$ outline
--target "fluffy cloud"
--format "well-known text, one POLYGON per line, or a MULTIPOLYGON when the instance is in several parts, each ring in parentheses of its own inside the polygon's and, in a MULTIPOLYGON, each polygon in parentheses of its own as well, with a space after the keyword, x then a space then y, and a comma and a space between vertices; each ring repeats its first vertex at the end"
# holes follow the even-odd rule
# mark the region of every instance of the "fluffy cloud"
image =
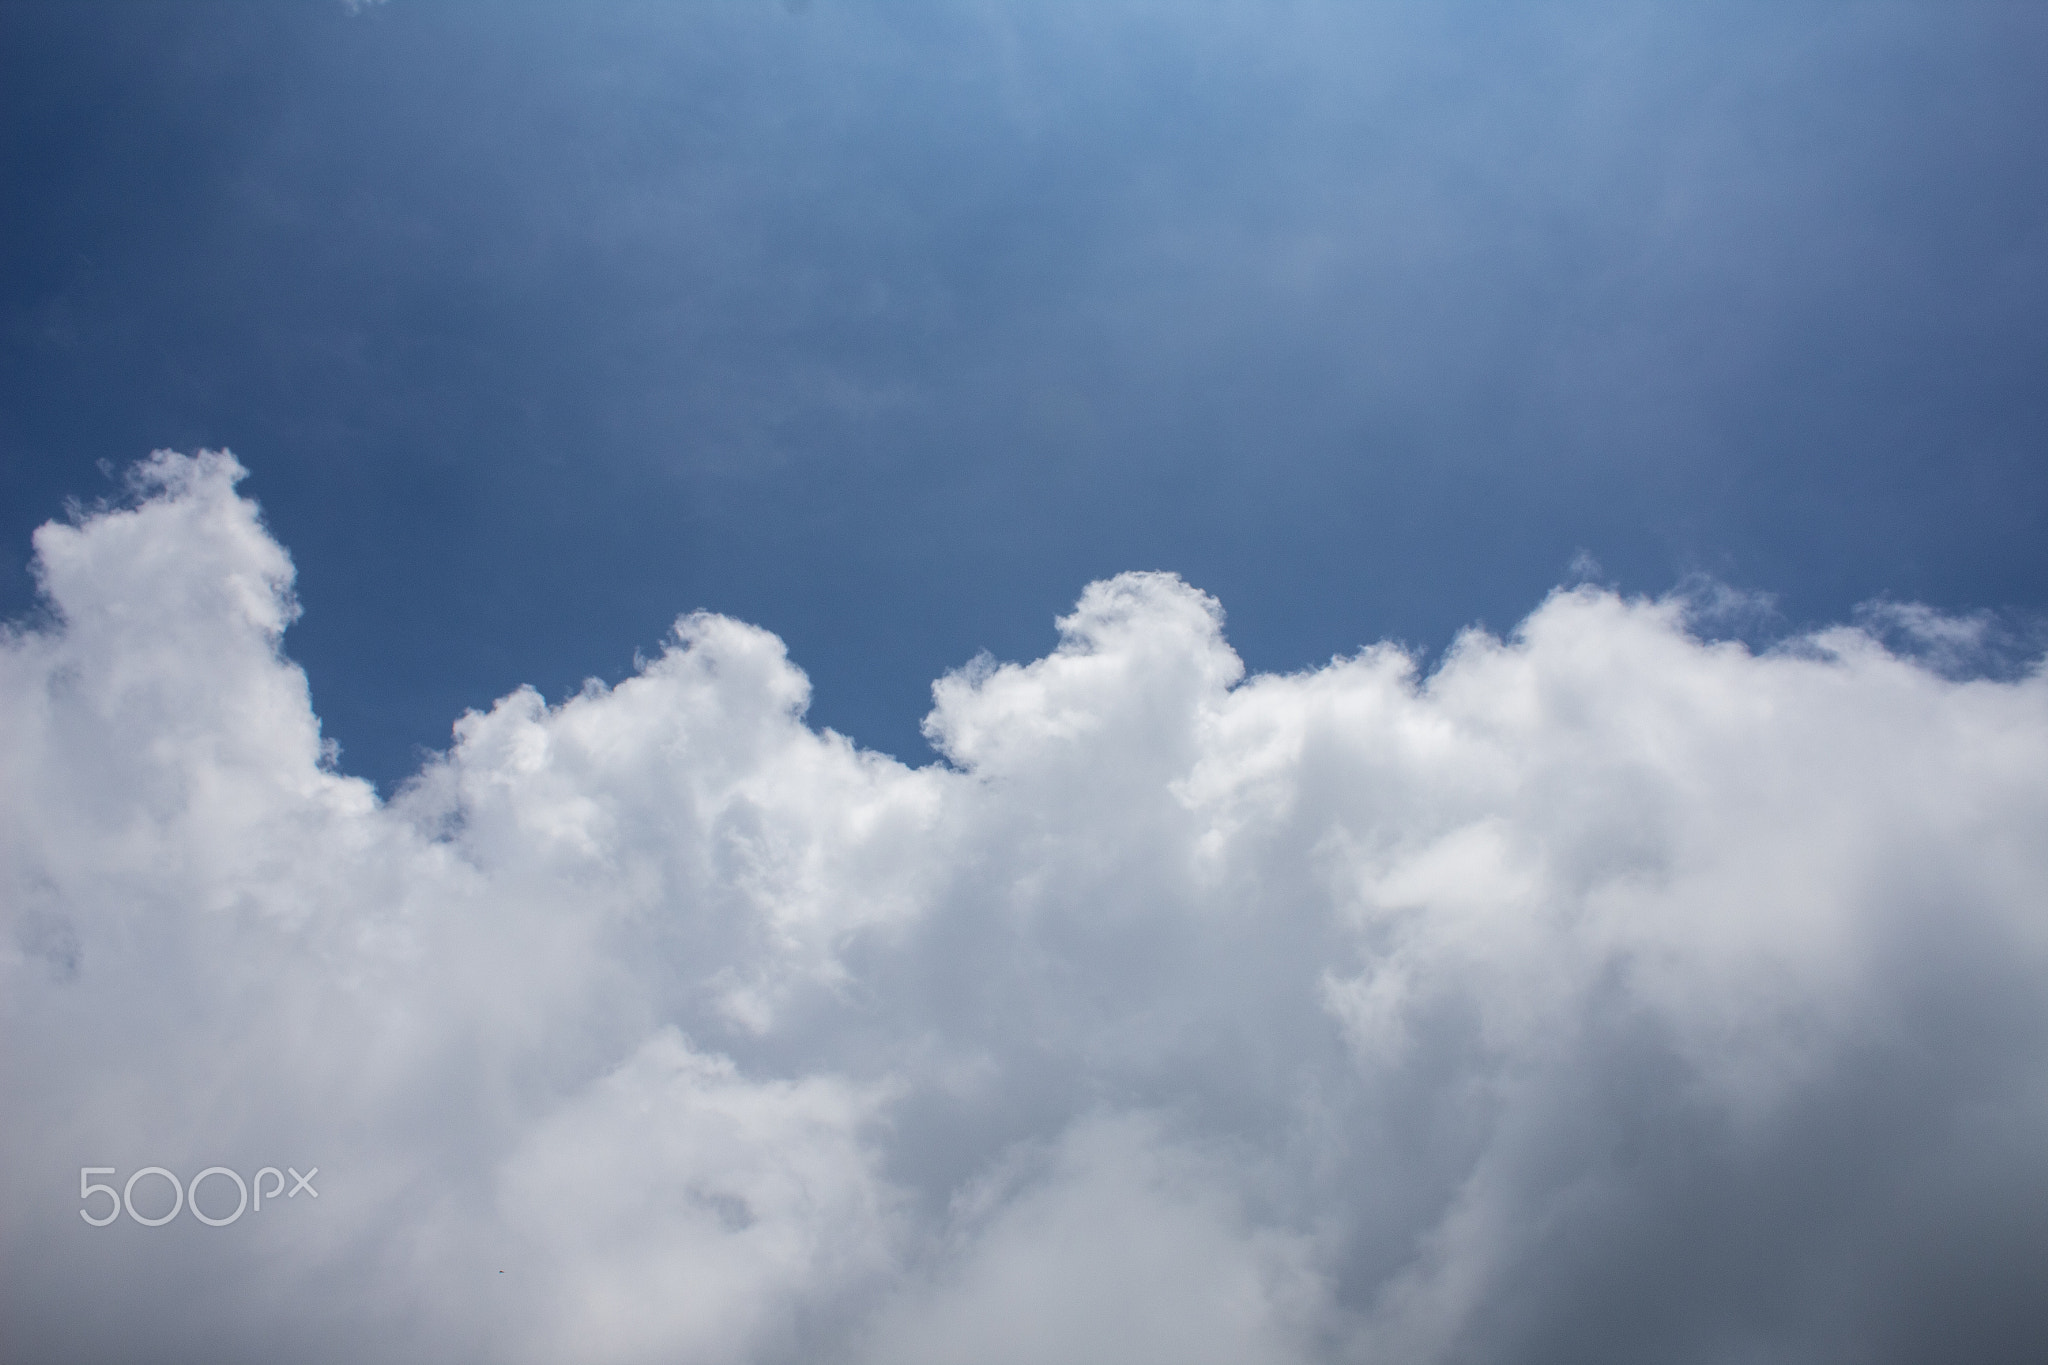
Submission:
MULTIPOLYGON (((809 686, 772 635, 718 616, 691 616, 636 678, 550 706, 527 690, 456 722, 452 746, 388 804, 334 767, 282 636, 293 615, 290 560, 235 491, 231 457, 158 455, 138 470, 134 504, 37 533, 50 617, 0 644, 0 880, 8 915, 0 1349, 21 1360, 1164 1362, 2021 1359, 2048 1351, 2048 991, 2048 673, 1972 677, 1951 664, 1982 630, 1905 607, 1759 653, 1694 635, 1683 603, 1560 590, 1506 640, 1468 633, 1429 677, 1390 645, 1296 675, 1244 678, 1214 602, 1168 574, 1131 574, 1087 587, 1051 656, 1023 665, 976 661, 939 682, 927 730, 949 761, 914 770, 803 723, 809 686), (79 1168, 162 1166, 185 1180, 213 1166, 319 1168, 314 1187, 223 1225, 81 1220, 79 1168)), ((233 1182, 216 1175, 194 1196, 225 1217, 233 1182)), ((144 1217, 170 1206, 155 1175, 133 1192, 144 1217)))

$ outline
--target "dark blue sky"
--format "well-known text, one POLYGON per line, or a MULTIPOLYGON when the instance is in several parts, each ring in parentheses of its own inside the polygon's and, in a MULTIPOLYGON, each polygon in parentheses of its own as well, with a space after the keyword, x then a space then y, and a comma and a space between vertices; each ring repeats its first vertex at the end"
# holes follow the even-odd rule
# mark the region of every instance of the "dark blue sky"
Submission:
POLYGON ((5 614, 29 610, 28 531, 153 447, 231 446, 298 570, 305 617, 288 638, 348 770, 394 782, 461 712, 527 681, 557 698, 588 674, 619 678, 682 611, 707 606, 775 629, 816 684, 813 719, 916 762, 931 679, 979 651, 1035 656, 1085 582, 1127 568, 1171 568, 1224 601, 1232 639, 1254 669, 1296 669, 1390 634, 1433 649, 1468 622, 1512 626, 1584 551, 1622 588, 1659 593, 1693 571, 1778 595, 1785 627, 1837 617, 1878 595, 2037 614, 2048 596, 2048 6, 1982 5, 721 4, 171 3, 0 4, 6 195, 0 202, 0 463, 5 614))

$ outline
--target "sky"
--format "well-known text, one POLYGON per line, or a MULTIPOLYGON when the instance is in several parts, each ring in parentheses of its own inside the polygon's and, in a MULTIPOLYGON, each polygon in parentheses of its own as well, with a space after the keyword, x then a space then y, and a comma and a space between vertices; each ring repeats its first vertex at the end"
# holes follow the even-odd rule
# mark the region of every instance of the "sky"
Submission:
POLYGON ((2048 1351, 2048 670, 2048 10, 2028 5, 646 4, 28 3, 0 2, 0 617, 0 1038, 0 1358, 28 1360, 1483 1362, 2036 1360, 2048 1351), (216 1228, 239 1183, 268 1201, 216 1228))
POLYGON ((66 506, 119 493, 119 472, 154 449, 231 448, 297 567, 306 616, 291 641, 346 767, 389 790, 447 742, 453 718, 525 682, 557 701, 591 675, 617 682, 684 611, 716 609, 776 630, 818 682, 817 721, 917 765, 931 680, 979 652, 1033 658, 1083 583, 1131 569, 1167 569, 1220 598, 1252 667, 1287 672, 1392 637, 1438 652, 1467 624, 1509 629, 1585 557, 1621 590, 1658 594, 1694 573, 1777 598, 1784 632, 1837 620, 1872 598, 2037 612, 2043 604, 2048 273, 2043 250, 2048 27, 2036 6, 1079 4, 331 4, 325 1, 5 5, 4 534, 0 609, 34 610, 27 535, 66 506))

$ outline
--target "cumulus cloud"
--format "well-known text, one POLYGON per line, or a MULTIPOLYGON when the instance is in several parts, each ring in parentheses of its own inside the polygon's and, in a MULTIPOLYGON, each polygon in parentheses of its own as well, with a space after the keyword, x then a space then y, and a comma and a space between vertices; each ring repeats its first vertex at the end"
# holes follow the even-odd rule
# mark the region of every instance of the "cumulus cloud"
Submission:
MULTIPOLYGON (((1166 1362, 2025 1359, 2048 1350, 2048 992, 2048 673, 1951 667, 1982 630, 1903 606, 1760 653, 1693 634, 1684 603, 1560 589, 1506 639, 1470 632, 1431 675, 1386 644, 1296 675, 1245 678, 1215 602, 1171 575, 1136 573, 1088 586, 1045 659, 971 663, 937 683, 927 730, 948 761, 913 770, 804 723, 809 685, 771 634, 723 617, 692 615, 635 678, 551 705, 524 689, 456 722, 450 747, 389 802, 335 768, 284 640, 292 574, 225 454, 157 455, 138 469, 132 502, 36 534, 49 618, 0 642, 0 892, 6 896, 2 1351, 19 1360, 1166 1362), (319 1169, 313 1187, 215 1228, 185 1213, 155 1228, 79 1195, 82 1166, 117 1186, 151 1165, 186 1181, 207 1167, 319 1169)), ((169 1208, 169 1183, 152 1174, 131 1191, 142 1218, 169 1208)), ((192 1201, 225 1218, 233 1182, 214 1175, 192 1201)))

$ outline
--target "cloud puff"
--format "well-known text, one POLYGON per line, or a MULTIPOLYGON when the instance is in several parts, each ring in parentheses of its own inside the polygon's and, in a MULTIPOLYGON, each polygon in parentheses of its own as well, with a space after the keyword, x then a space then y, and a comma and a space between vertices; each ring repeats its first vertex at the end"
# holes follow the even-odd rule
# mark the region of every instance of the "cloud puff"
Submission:
MULTIPOLYGON (((1088 587, 1046 659, 974 663, 938 682, 927 730, 948 761, 913 770, 803 722, 809 686, 772 635, 724 617, 693 615, 636 678, 550 706, 527 690, 456 722, 451 747, 388 804, 332 766, 301 673, 282 653, 292 574, 224 454, 154 456, 131 503, 36 535, 51 619, 0 644, 0 892, 6 897, 3 1346, 18 1360, 1193 1361, 2032 1358, 2048 1347, 2048 991, 2048 675, 1972 676, 1952 664, 1977 628, 1897 606, 1873 622, 1948 651, 1929 663, 1845 626, 1758 653, 1692 635, 1682 603, 1559 590, 1506 639, 1468 633, 1432 675, 1384 644, 1298 675, 1244 678, 1214 602, 1169 574, 1129 574, 1088 587), (155 1228, 76 1196, 85 1166, 133 1172, 320 1168, 313 1187, 213 1228, 185 1213, 155 1228)), ((131 1192, 143 1218, 169 1208, 169 1184, 152 1174, 131 1192)), ((233 1180, 216 1174, 191 1198, 224 1218, 233 1180)))

